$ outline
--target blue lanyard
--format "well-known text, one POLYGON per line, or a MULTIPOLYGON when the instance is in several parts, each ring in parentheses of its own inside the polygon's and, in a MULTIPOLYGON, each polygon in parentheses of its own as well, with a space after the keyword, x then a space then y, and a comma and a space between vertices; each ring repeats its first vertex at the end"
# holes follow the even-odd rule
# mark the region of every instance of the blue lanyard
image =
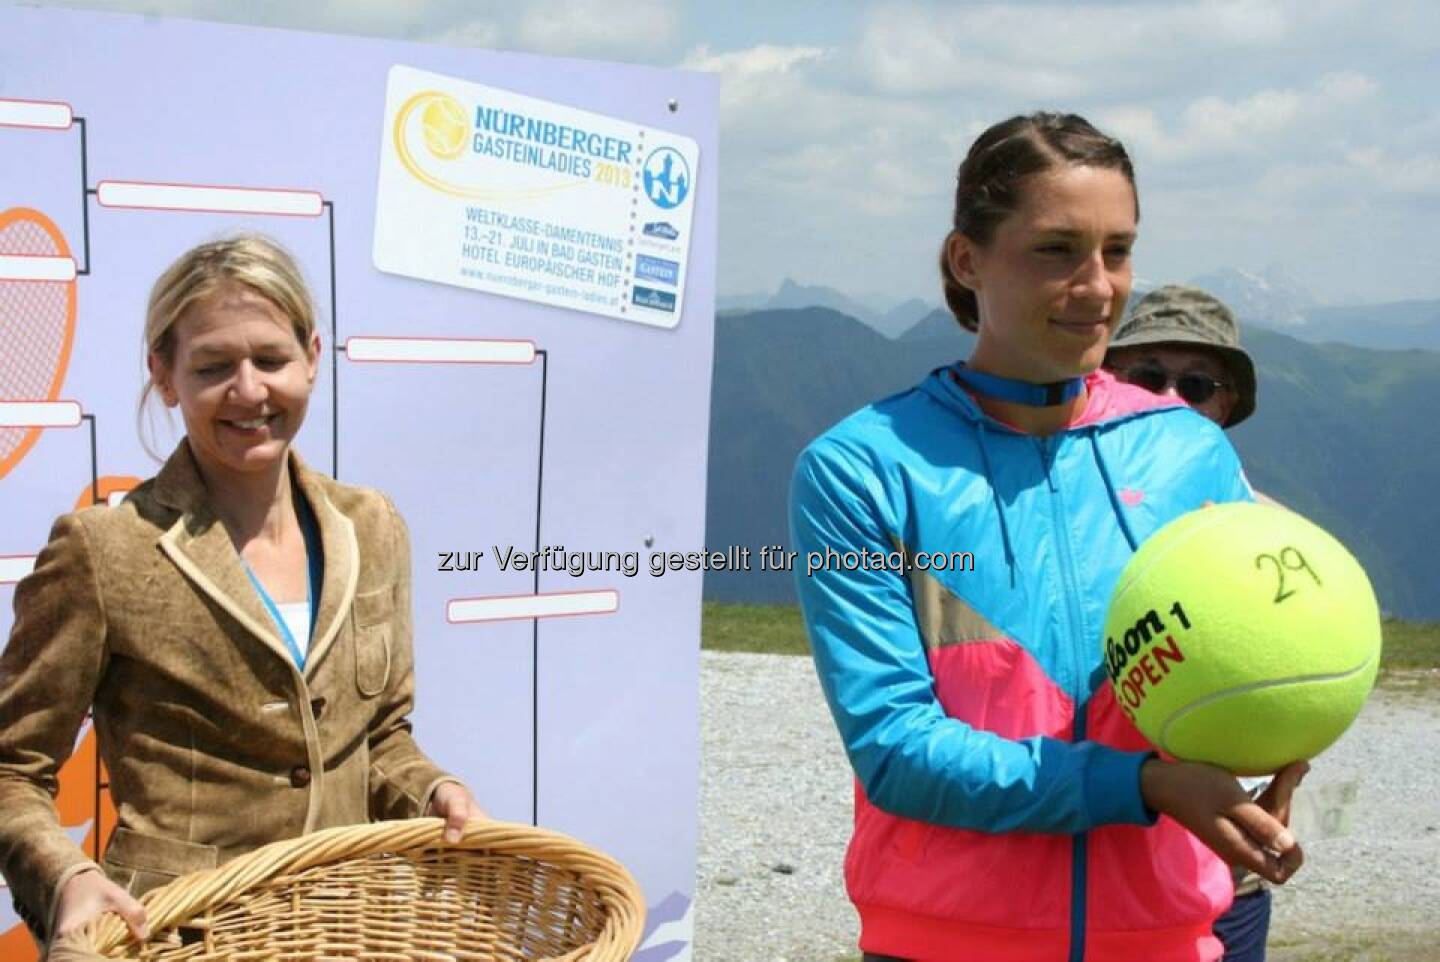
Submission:
MULTIPOLYGON (((294 495, 298 519, 301 527, 307 554, 307 601, 310 611, 310 637, 313 638, 318 614, 318 595, 316 585, 323 582, 323 561, 316 523, 303 494, 296 490, 294 495)), ((301 651, 289 627, 272 598, 242 557, 242 565, 272 620, 277 627, 297 666, 303 671, 307 654, 301 651)))

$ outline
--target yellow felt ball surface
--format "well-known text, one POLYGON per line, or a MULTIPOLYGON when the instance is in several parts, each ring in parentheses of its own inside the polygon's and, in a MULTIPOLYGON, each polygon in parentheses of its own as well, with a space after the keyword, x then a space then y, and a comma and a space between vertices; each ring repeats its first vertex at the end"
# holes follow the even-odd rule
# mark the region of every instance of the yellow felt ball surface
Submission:
POLYGON ((1207 507, 1176 519, 1143 543, 1121 574, 1110 604, 1104 635, 1104 663, 1121 707, 1153 745, 1176 758, 1210 762, 1240 774, 1270 773, 1293 761, 1312 758, 1338 738, 1359 713, 1378 671, 1381 638, 1378 606, 1368 578, 1355 558, 1327 532, 1296 514, 1277 507, 1238 503, 1207 507))
POLYGON ((437 158, 448 160, 458 157, 463 151, 469 131, 466 115, 459 103, 447 95, 437 94, 428 101, 421 114, 421 123, 426 145, 437 158))

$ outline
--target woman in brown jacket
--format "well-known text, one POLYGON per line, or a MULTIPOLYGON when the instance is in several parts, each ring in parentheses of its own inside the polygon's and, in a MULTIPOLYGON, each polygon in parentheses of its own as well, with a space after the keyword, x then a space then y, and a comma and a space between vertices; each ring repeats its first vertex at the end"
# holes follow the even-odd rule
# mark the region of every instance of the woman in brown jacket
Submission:
POLYGON ((93 507, 59 518, 32 572, 15 590, 15 624, 0 663, 0 865, 22 915, 39 936, 64 933, 104 911, 117 911, 141 934, 145 912, 134 896, 187 872, 211 867, 268 842, 336 825, 431 814, 442 816, 452 840, 480 809, 462 783, 438 769, 416 746, 407 716, 414 702, 408 531, 386 496, 311 472, 291 449, 315 381, 320 349, 311 299, 291 256, 269 240, 248 236, 201 246, 183 255, 154 285, 145 321, 150 375, 141 404, 152 391, 183 416, 187 435, 159 472, 116 507, 93 507), (63 832, 53 805, 58 773, 91 706, 119 823, 98 866, 63 832))

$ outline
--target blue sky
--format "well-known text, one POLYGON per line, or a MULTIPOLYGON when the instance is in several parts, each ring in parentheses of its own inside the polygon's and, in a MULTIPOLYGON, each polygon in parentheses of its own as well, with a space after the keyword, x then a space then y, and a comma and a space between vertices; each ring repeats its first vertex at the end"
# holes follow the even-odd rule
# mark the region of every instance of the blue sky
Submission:
POLYGON ((1352 0, 1224 0, 1210 3, 1132 2, 1086 3, 789 2, 667 3, 656 0, 250 0, 90 0, 65 5, 713 70, 722 76, 720 288, 727 295, 773 290, 783 277, 834 287, 852 296, 939 301, 934 255, 947 226, 955 166, 975 134, 996 119, 1039 108, 1078 111, 1125 141, 1137 163, 1143 213, 1136 272, 1150 283, 1181 280, 1216 269, 1278 270, 1327 303, 1360 303, 1440 296, 1440 5, 1428 0, 1363 3, 1352 0))

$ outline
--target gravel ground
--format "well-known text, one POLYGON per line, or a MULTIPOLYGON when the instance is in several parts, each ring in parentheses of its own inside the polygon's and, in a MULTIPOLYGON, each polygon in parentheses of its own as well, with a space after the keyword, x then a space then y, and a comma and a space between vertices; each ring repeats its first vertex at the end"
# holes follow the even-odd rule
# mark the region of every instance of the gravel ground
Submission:
MULTIPOLYGON (((808 660, 789 656, 704 653, 702 657, 702 736, 701 823, 694 958, 699 962, 830 962, 856 954, 857 920, 842 890, 842 861, 851 821, 851 784, 848 768, 808 660)), ((1307 850, 1307 864, 1295 880, 1277 892, 1270 945, 1306 948, 1397 935, 1434 944, 1440 959, 1440 687, 1430 683, 1409 691, 1389 687, 1376 692, 1352 730, 1315 763, 1302 792, 1312 793, 1312 803, 1341 795, 1347 781, 1359 786, 1346 834, 1328 837, 1315 811, 1296 829, 1307 850)))

